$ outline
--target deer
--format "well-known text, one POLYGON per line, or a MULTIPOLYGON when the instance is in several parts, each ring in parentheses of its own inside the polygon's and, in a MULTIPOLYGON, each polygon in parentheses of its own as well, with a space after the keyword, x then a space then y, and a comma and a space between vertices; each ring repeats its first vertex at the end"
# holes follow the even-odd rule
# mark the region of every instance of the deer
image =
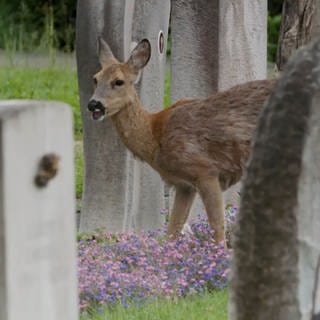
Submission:
POLYGON ((213 239, 218 243, 225 243, 225 233, 223 192, 242 178, 250 153, 251 144, 261 109, 271 93, 274 86, 274 80, 257 80, 238 85, 205 98, 190 98, 177 101, 172 106, 155 113, 148 112, 142 105, 135 88, 139 76, 151 57, 151 45, 148 39, 141 40, 132 51, 127 62, 119 62, 106 42, 101 38, 98 38, 98 58, 102 69, 93 76, 94 92, 88 103, 88 109, 93 120, 100 121, 110 118, 120 138, 126 147, 139 159, 145 162, 158 172, 164 181, 175 188, 175 197, 172 210, 170 214, 167 233, 171 238, 178 238, 186 222, 196 194, 198 193, 203 202, 210 226, 213 230, 213 239))

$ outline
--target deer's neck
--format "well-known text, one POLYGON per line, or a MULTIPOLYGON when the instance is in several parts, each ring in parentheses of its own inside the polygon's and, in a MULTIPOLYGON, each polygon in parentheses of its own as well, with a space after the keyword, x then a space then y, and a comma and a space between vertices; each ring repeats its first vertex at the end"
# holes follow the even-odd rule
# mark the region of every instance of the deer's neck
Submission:
POLYGON ((139 98, 136 96, 134 100, 131 102, 118 113, 112 117, 112 119, 121 138, 123 142, 132 153, 136 156, 142 160, 152 164, 155 152, 158 147, 158 143, 154 138, 152 133, 151 114, 142 108, 139 98))

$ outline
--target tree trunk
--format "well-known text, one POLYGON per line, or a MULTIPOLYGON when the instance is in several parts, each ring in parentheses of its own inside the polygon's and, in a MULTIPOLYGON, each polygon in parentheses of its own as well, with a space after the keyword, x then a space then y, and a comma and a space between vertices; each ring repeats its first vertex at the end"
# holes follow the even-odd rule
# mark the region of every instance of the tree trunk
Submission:
POLYGON ((319 6, 319 0, 284 0, 282 13, 282 17, 276 62, 278 69, 282 71, 289 58, 297 48, 308 43, 313 36, 313 26, 317 29, 318 23, 316 20, 317 13, 315 15, 316 1, 319 6))

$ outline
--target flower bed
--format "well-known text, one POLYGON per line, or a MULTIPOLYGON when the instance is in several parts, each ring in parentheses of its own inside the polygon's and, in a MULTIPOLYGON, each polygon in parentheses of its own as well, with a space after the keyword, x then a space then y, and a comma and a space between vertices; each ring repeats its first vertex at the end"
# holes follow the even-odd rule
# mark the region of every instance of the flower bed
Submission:
MULTIPOLYGON (((212 239, 212 232, 205 218, 200 218, 190 224, 192 232, 182 236, 177 240, 166 240, 164 228, 155 231, 138 234, 112 234, 101 231, 81 238, 78 244, 78 268, 80 303, 80 309, 84 310, 88 307, 96 307, 103 304, 111 305, 119 302, 125 305, 132 302, 137 303, 157 297, 179 297, 208 290, 219 289, 227 286, 229 269, 229 250, 225 250, 222 245, 214 243, 212 239)), ((236 210, 230 206, 226 220, 232 223, 236 210)))

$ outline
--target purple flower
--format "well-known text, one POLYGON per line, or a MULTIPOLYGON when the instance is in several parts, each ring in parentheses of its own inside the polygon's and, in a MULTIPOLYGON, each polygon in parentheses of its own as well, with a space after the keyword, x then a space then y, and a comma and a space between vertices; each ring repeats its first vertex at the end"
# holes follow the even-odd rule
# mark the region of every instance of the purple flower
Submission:
MULTIPOLYGON (((167 240, 165 236, 165 228, 140 234, 112 234, 101 231, 82 237, 78 244, 78 268, 80 309, 84 310, 90 306, 98 308, 103 304, 111 305, 119 302, 125 306, 132 302, 138 304, 145 300, 161 297, 185 296, 189 294, 226 287, 228 283, 229 265, 229 251, 214 242, 212 237, 213 233, 204 216, 200 217, 191 223, 192 233, 182 236, 176 240, 167 240)), ((234 206, 227 210, 227 223, 233 223, 237 210, 234 206)))

